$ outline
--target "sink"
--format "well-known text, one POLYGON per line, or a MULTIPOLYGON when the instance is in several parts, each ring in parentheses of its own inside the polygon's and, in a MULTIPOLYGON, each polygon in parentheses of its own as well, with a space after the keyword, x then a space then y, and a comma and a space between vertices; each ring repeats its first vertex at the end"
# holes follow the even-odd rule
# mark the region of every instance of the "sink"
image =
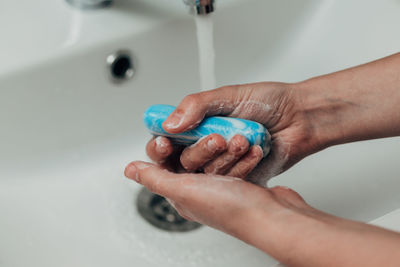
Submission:
MULTIPOLYGON (((162 0, 120 1, 108 9, 84 12, 77 11, 62 1, 44 0, 35 6, 27 0, 1 5, 0 22, 10 27, 1 29, 0 54, 0 119, 2 126, 0 133, 0 266, 7 266, 238 266, 275 266, 278 262, 260 251, 225 234, 204 226, 193 231, 177 233, 160 230, 145 221, 137 211, 135 202, 141 187, 123 178, 123 169, 130 160, 145 159, 144 146, 149 136, 142 124, 141 114, 151 103, 177 104, 184 95, 198 91, 199 85, 195 24, 180 1, 162 0), (135 72, 133 78, 117 84, 110 79, 106 57, 122 49, 130 51, 135 72), (29 7, 24 15, 19 10, 24 3, 29 7)), ((296 81, 363 63, 397 52, 400 45, 400 37, 396 34, 399 23, 400 2, 396 0, 382 2, 354 0, 349 2, 306 0, 301 1, 221 0, 214 15, 217 85, 269 80, 296 81)), ((400 209, 398 162, 400 155, 400 138, 388 138, 333 147, 309 157, 272 181, 270 185, 286 185, 298 191, 311 205, 338 216, 367 222, 400 209)), ((381 225, 399 230, 389 222, 381 225)))

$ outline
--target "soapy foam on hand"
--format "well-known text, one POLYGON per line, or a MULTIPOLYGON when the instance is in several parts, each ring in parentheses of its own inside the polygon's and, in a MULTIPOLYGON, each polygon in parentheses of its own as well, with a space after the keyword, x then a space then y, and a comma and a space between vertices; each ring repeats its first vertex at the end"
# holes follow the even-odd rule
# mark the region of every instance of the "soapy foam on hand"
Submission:
POLYGON ((288 160, 291 147, 290 143, 285 143, 282 139, 278 137, 273 140, 272 145, 274 149, 271 155, 269 155, 270 158, 264 160, 259 163, 253 171, 249 175, 248 179, 254 183, 267 188, 267 182, 273 177, 283 172, 286 164, 288 160))
POLYGON ((231 114, 231 116, 236 117, 240 115, 245 116, 250 116, 254 114, 260 113, 260 110, 263 110, 266 114, 270 113, 272 109, 271 105, 261 102, 253 100, 250 100, 246 101, 239 101, 235 103, 235 108, 231 114))

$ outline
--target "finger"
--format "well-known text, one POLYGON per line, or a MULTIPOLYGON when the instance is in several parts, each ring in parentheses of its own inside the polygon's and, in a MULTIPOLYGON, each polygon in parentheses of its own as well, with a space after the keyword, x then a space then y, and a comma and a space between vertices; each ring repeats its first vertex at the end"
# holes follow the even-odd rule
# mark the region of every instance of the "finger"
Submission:
POLYGON ((164 162, 160 163, 160 167, 161 166, 172 172, 179 173, 186 173, 186 171, 182 166, 180 162, 180 157, 182 153, 182 151, 187 147, 183 145, 174 144, 173 147, 173 151, 170 155, 164 162))
POLYGON ((221 136, 217 134, 211 134, 206 137, 200 140, 195 144, 186 148, 182 153, 180 159, 182 166, 188 171, 193 171, 198 169, 209 161, 214 158, 227 149, 227 145, 225 139, 221 136))
POLYGON ((231 86, 232 87, 223 87, 212 90, 189 95, 184 98, 174 111, 170 115, 162 125, 164 130, 170 133, 180 133, 194 128, 203 120, 205 116, 216 115, 216 114, 225 115, 231 113, 235 108, 235 103, 237 103, 238 91, 236 88, 231 86))
POLYGON ((168 138, 160 136, 154 138, 147 143, 146 150, 148 155, 150 159, 162 167, 170 171, 175 172, 185 172, 185 170, 181 167, 180 162, 180 156, 183 150, 186 146, 176 144, 172 144, 171 140, 168 138))
POLYGON ((280 137, 275 137, 272 141, 272 146, 271 151, 265 159, 257 165, 247 178, 247 180, 260 186, 267 187, 267 182, 273 177, 281 173, 296 163, 297 161, 293 160, 289 160, 290 150, 290 142, 289 144, 280 137))
POLYGON ((249 144, 246 138, 240 135, 234 135, 228 143, 228 147, 227 151, 223 153, 219 156, 213 160, 207 163, 207 164, 204 168, 204 173, 220 174, 224 174, 249 150, 249 144))
POLYGON ((254 169, 261 160, 263 157, 263 152, 261 147, 257 145, 256 146, 252 146, 246 154, 228 171, 226 175, 240 178, 244 178, 250 173, 252 169, 254 169))
POLYGON ((140 161, 134 161, 129 164, 125 169, 125 176, 141 184, 147 188, 152 192, 156 194, 162 195, 169 198, 172 198, 174 190, 177 190, 178 180, 179 175, 168 171, 154 164, 140 161))
POLYGON ((170 140, 168 138, 161 136, 156 136, 158 137, 154 137, 147 143, 146 148, 146 152, 150 159, 158 163, 162 163, 171 155, 173 151, 173 147, 170 140))

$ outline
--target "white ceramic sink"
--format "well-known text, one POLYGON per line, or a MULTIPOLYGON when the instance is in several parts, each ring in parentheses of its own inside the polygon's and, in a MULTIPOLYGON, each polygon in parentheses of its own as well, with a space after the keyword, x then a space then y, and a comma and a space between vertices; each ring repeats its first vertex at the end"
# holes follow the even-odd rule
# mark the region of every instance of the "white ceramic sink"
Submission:
MULTIPOLYGON (((259 251, 222 233, 206 227, 188 233, 171 233, 158 230, 143 220, 136 211, 135 200, 140 187, 123 178, 123 168, 130 160, 145 159, 144 144, 149 137, 141 121, 141 115, 147 106, 156 103, 177 104, 184 95, 197 91, 199 86, 195 24, 179 0, 119 1, 113 8, 79 13, 60 0, 41 0, 34 5, 28 0, 0 3, 0 24, 9 26, 0 28, 0 123, 0 266, 158 266, 273 266, 276 261, 259 251), (131 80, 117 85, 110 82, 105 63, 108 55, 119 49, 129 49, 133 55, 136 73, 131 80)), ((400 37, 397 33, 400 22, 400 2, 396 0, 378 1, 255 0, 239 1, 220 0, 214 15, 217 77, 219 85, 267 80, 296 81, 362 63, 397 52, 400 46, 400 37)), ((270 185, 281 184, 294 188, 311 204, 322 210, 351 219, 369 221, 400 208, 399 178, 400 138, 392 138, 338 146, 309 157, 272 181, 270 185)), ((388 222, 388 228, 396 228, 388 222)))

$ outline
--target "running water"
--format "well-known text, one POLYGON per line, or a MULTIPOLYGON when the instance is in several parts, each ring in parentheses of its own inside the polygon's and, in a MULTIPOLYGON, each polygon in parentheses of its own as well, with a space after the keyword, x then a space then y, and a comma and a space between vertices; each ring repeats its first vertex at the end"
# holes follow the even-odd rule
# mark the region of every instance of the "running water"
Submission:
POLYGON ((213 22, 211 14, 206 15, 201 15, 195 16, 195 21, 196 23, 198 44, 199 68, 201 91, 213 89, 216 87, 215 68, 215 53, 214 49, 213 26, 213 22))
POLYGON ((65 41, 63 45, 65 47, 74 45, 78 42, 81 37, 82 29, 82 13, 78 10, 73 10, 73 12, 70 20, 69 31, 67 35, 67 39, 65 41))

